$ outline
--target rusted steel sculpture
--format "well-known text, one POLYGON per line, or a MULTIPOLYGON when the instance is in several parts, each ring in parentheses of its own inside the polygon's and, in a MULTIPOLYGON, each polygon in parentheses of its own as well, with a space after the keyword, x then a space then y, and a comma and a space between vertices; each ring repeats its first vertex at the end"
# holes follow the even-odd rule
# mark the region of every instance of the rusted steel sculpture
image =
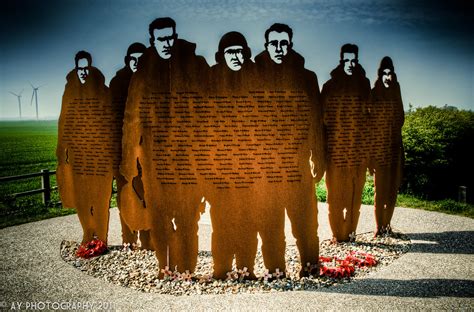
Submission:
MULTIPOLYGON (((215 277, 223 278, 232 268, 232 260, 235 255, 238 268, 248 267, 251 275, 257 246, 257 232, 262 236, 265 264, 270 271, 285 270, 284 215, 287 207, 292 222, 302 260, 316 268, 318 259, 317 214, 314 183, 324 172, 324 150, 321 114, 318 104, 318 88, 316 75, 304 69, 304 59, 291 50, 285 58, 285 64, 275 68, 262 57, 261 72, 249 61, 250 51, 242 35, 234 32, 225 35, 222 39, 217 56, 218 64, 207 75, 207 66, 201 58, 195 56, 189 44, 176 38, 174 27, 162 36, 156 34, 152 23, 150 33, 155 40, 174 41, 167 59, 160 56, 160 49, 150 48, 145 52, 137 72, 132 78, 125 112, 122 167, 121 171, 127 181, 122 191, 122 198, 135 196, 142 203, 140 209, 132 205, 121 208, 124 218, 133 230, 150 229, 151 237, 161 268, 168 266, 180 270, 194 270, 197 253, 197 225, 203 195, 211 204, 215 277), (278 84, 261 82, 271 76, 278 77, 278 84), (143 195, 138 190, 134 181, 142 181, 143 195)), ((302 270, 302 274, 309 274, 309 270, 302 270)), ((161 22, 170 20, 157 19, 161 22)))
POLYGON ((135 43, 128 48, 124 66, 112 80, 109 93, 101 73, 91 65, 92 58, 82 50, 76 57, 76 68, 68 74, 59 124, 58 155, 58 183, 64 207, 76 207, 84 232, 83 243, 95 237, 107 241, 108 211, 113 177, 117 182, 123 243, 135 243, 139 232, 143 248, 155 249, 160 269, 194 272, 198 253, 198 222, 206 201, 211 203, 212 245, 215 278, 225 278, 235 262, 238 269, 248 268, 249 278, 255 278, 253 270, 257 248, 257 236, 261 237, 264 263, 269 272, 285 272, 285 212, 289 218, 302 263, 300 276, 318 273, 319 240, 315 185, 326 172, 330 224, 335 241, 348 241, 356 231, 367 168, 375 173, 377 234, 389 230, 403 163, 403 151, 400 132, 403 121, 403 109, 399 88, 391 59, 386 57, 382 60, 377 81, 372 92, 364 70, 358 63, 358 47, 348 43, 341 48, 340 63, 320 93, 316 74, 306 69, 304 58, 293 49, 293 30, 286 24, 274 24, 265 33, 265 50, 251 61, 251 51, 244 36, 237 32, 226 33, 221 39, 215 56, 217 64, 210 69, 203 57, 195 55, 195 44, 178 38, 175 21, 170 18, 158 18, 149 25, 150 47, 135 43))
MULTIPOLYGON (((127 54, 124 59, 125 66, 117 72, 110 82, 110 92, 112 105, 119 121, 122 124, 128 92, 129 84, 133 73, 137 71, 139 60, 143 54, 146 48, 143 44, 137 42, 130 45, 127 50, 127 54)), ((126 181, 119 171, 119 166, 114 167, 114 176, 117 186, 117 205, 120 212, 124 202, 129 205, 140 205, 140 203, 134 200, 134 198, 122 201, 121 191, 126 182, 126 181)), ((138 239, 138 232, 130 230, 120 213, 120 220, 122 228, 122 242, 125 244, 136 244, 138 239)), ((141 231, 140 236, 141 248, 146 249, 153 249, 149 240, 149 231, 141 231)), ((118 143, 119 156, 121 156, 122 152, 121 139, 118 143)), ((122 136, 122 128, 120 125, 120 139, 122 136)))
POLYGON ((395 207, 398 189, 401 183, 404 156, 401 133, 404 120, 404 114, 400 88, 391 58, 386 55, 381 61, 378 71, 378 78, 371 93, 370 119, 371 129, 371 154, 370 171, 374 173, 375 187, 375 199, 376 235, 391 232, 390 223, 395 207))
POLYGON ((217 64, 211 68, 210 77, 210 97, 208 105, 209 109, 216 118, 214 125, 203 132, 203 138, 214 146, 208 151, 203 151, 203 157, 207 156, 216 165, 207 167, 207 172, 202 172, 205 176, 205 195, 212 205, 210 211, 212 226, 212 252, 214 264, 214 278, 226 279, 226 273, 232 271, 232 264, 235 255, 237 269, 242 269, 246 267, 249 273, 249 278, 255 278, 253 270, 257 248, 257 231, 256 220, 254 211, 258 208, 253 201, 255 190, 242 180, 243 170, 251 160, 240 160, 247 155, 246 151, 238 151, 241 145, 241 140, 251 139, 252 127, 244 127, 244 112, 249 110, 252 106, 249 97, 249 92, 257 84, 255 64, 250 60, 251 52, 244 35, 237 32, 228 32, 221 38, 215 57, 217 64), (231 121, 239 121, 233 125, 231 121), (212 180, 217 178, 224 180, 212 180), (239 120, 238 115, 243 117, 239 120))
POLYGON ((346 241, 350 239, 351 234, 355 233, 360 213, 361 199, 368 164, 369 150, 368 103, 370 88, 369 80, 365 76, 365 71, 358 62, 358 46, 346 43, 341 49, 339 66, 331 72, 331 79, 324 84, 322 92, 324 115, 324 123, 326 128, 327 144, 327 168, 326 172, 327 200, 329 207, 329 219, 334 241, 346 241))
POLYGON ((265 97, 257 102, 257 107, 262 104, 267 105, 267 110, 261 113, 265 119, 273 128, 266 138, 263 150, 271 160, 267 168, 260 168, 268 177, 258 198, 257 215, 259 233, 262 238, 262 251, 266 268, 271 272, 278 268, 284 270, 284 226, 285 208, 291 222, 292 232, 295 237, 303 266, 300 275, 307 275, 316 269, 319 249, 317 212, 317 200, 315 194, 315 185, 323 176, 325 169, 325 148, 321 106, 318 82, 316 74, 304 68, 304 58, 293 49, 293 30, 286 24, 274 24, 265 32, 266 50, 256 56, 255 60, 265 97))
POLYGON ((67 82, 63 97, 58 129, 59 134, 56 153, 58 161, 57 180, 63 207, 76 208, 83 230, 83 243, 91 241, 95 236, 106 243, 107 239, 109 213, 109 204, 111 196, 114 167, 118 166, 120 158, 118 147, 120 143, 120 121, 117 117, 111 104, 108 89, 104 83, 104 77, 98 69, 92 66, 92 59, 89 53, 81 50, 75 57, 76 67, 67 76, 67 82))
POLYGON ((195 108, 202 99, 207 85, 208 66, 204 58, 195 55, 195 44, 177 38, 175 22, 169 18, 159 18, 152 22, 149 28, 151 47, 147 49, 140 60, 137 72, 132 76, 125 111, 123 133, 123 147, 121 171, 127 182, 122 189, 122 216, 132 230, 150 230, 150 238, 158 259, 160 268, 169 267, 183 272, 187 270, 193 271, 197 262, 198 244, 197 233, 201 199, 203 195, 200 189, 196 173, 197 169, 195 159, 188 153, 192 144, 188 133, 193 131, 193 119, 199 108, 195 108), (134 200, 136 204, 125 204, 125 200, 130 201, 134 200))

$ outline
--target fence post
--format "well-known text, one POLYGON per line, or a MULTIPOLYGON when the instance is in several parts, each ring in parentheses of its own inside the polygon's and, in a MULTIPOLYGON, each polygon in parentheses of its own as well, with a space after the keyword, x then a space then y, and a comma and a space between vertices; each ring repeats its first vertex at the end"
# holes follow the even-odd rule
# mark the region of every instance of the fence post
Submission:
POLYGON ((458 201, 462 203, 466 203, 467 199, 467 187, 465 186, 459 186, 458 197, 458 201))
POLYGON ((45 169, 41 170, 42 175, 41 178, 41 186, 44 191, 42 197, 44 206, 45 205, 46 205, 50 202, 51 196, 51 192, 50 179, 49 170, 48 169, 45 169))

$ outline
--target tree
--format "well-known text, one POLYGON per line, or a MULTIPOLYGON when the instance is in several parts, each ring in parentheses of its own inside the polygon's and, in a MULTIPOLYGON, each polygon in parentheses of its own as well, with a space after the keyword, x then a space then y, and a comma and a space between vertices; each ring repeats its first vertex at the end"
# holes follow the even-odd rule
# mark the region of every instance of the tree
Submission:
POLYGON ((412 109, 407 112, 402 133, 406 159, 405 163, 404 180, 401 191, 429 199, 457 198, 459 185, 468 186, 468 200, 472 202, 474 189, 474 169, 472 157, 470 150, 474 141, 474 112, 463 110, 450 106, 440 108, 430 106, 423 108, 412 109))

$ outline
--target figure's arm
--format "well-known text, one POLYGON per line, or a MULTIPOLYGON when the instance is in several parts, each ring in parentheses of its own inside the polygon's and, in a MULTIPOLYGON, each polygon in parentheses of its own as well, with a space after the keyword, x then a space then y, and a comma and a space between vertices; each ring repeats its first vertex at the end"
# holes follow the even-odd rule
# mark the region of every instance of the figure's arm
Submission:
POLYGON ((326 142, 324 124, 323 109, 317 76, 313 73, 311 81, 311 89, 314 90, 312 96, 311 129, 312 135, 310 136, 311 140, 310 164, 313 177, 318 183, 322 178, 326 169, 326 142))
POLYGON ((143 141, 139 116, 139 105, 142 87, 139 80, 134 78, 140 78, 134 75, 130 83, 129 92, 126 103, 125 108, 122 131, 122 157, 120 167, 120 173, 124 176, 126 180, 130 182, 139 174, 137 166, 137 162, 141 156, 142 152, 142 145, 143 141))

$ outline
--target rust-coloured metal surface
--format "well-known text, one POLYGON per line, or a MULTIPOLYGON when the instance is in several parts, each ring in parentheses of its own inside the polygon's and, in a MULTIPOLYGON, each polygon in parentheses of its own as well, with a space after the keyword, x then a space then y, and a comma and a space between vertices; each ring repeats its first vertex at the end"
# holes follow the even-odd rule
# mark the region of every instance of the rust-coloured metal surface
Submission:
POLYGON ((104 77, 96 68, 89 66, 89 73, 84 84, 80 83, 76 70, 72 70, 67 76, 67 82, 63 96, 61 114, 59 119, 58 142, 56 154, 58 159, 57 180, 63 207, 76 208, 83 230, 83 242, 88 242, 95 236, 106 242, 107 238, 109 211, 109 202, 111 197, 113 173, 120 161, 119 147, 120 143, 120 121, 111 104, 108 88, 104 85, 104 77))

